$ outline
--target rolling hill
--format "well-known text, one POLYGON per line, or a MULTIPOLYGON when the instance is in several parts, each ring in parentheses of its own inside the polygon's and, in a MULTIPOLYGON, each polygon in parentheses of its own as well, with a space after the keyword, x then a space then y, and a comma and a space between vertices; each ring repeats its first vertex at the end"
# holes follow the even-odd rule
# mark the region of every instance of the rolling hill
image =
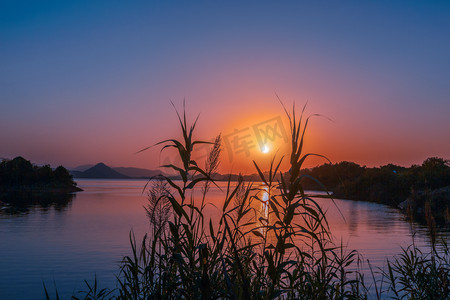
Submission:
POLYGON ((153 170, 141 168, 127 167, 117 167, 113 168, 108 166, 103 163, 99 163, 95 165, 85 165, 72 169, 70 172, 74 178, 87 178, 110 179, 147 179, 162 174, 161 170, 153 170))

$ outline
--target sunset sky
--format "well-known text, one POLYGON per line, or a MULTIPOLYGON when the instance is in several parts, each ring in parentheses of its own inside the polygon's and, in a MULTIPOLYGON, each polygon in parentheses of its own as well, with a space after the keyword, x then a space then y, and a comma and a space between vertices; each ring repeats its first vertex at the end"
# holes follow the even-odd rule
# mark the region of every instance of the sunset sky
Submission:
MULTIPOLYGON (((129 1, 1 1, 0 9, 0 158, 11 158, 20 155, 38 164, 64 165, 69 168, 84 164, 103 162, 111 166, 129 166, 156 169, 160 163, 173 159, 170 153, 160 155, 157 148, 138 154, 134 152, 167 138, 179 137, 177 118, 170 101, 181 111, 185 98, 188 118, 193 121, 199 112, 197 138, 210 140, 220 133, 226 138, 222 159, 222 172, 252 172, 251 159, 265 164, 278 148, 281 155, 286 148, 285 136, 279 130, 289 131, 277 94, 289 108, 295 100, 298 113, 307 101, 306 113, 327 116, 312 119, 307 135, 307 150, 328 156, 333 162, 346 160, 369 166, 378 166, 391 163, 407 166, 421 163, 426 157, 437 156, 450 159, 450 1, 241 1, 129 1), (257 126, 274 139, 267 145, 258 145, 257 126), (251 148, 230 148, 236 135, 251 148)), ((310 160, 308 167, 320 164, 321 160, 310 160)))

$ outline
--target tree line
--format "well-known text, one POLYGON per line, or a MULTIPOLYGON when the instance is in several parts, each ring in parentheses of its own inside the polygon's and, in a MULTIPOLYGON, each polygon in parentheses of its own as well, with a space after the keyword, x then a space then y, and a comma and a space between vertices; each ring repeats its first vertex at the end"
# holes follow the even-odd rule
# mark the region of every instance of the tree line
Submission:
POLYGON ((38 166, 34 165, 29 161, 20 156, 11 160, 3 159, 0 164, 0 189, 5 190, 20 188, 52 188, 73 190, 73 191, 77 190, 76 184, 67 169, 62 166, 59 166, 53 170, 50 165, 38 166))
POLYGON ((438 157, 429 157, 420 165, 414 165, 407 167, 390 164, 384 166, 371 168, 346 161, 333 164, 328 163, 309 169, 303 170, 303 174, 308 175, 304 177, 304 187, 310 189, 318 189, 325 188, 333 193, 334 197, 375 202, 397 207, 406 201, 413 215, 424 216, 426 203, 441 222, 448 218, 450 189, 450 170, 449 161, 438 157), (319 185, 316 181, 309 179, 309 176, 313 177, 324 185, 319 185))

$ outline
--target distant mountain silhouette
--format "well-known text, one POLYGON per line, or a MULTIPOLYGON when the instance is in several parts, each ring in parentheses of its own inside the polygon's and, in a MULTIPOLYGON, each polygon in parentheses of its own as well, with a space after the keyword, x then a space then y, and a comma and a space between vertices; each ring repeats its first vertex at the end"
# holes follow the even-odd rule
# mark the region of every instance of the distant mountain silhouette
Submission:
MULTIPOLYGON (((171 180, 182 180, 179 174, 169 174, 159 170, 130 167, 110 167, 102 163, 98 163, 97 165, 87 164, 79 166, 70 170, 70 174, 75 178, 123 179, 148 179, 155 176, 162 175, 168 176, 171 180)), ((222 174, 216 173, 211 176, 216 180, 221 181, 227 181, 230 179, 234 181, 238 180, 239 174, 222 174)), ((250 174, 248 175, 243 175, 244 180, 249 181, 259 180, 259 174, 250 174)), ((269 172, 264 172, 267 177, 269 172)))
MULTIPOLYGON (((88 178, 111 179, 148 179, 155 176, 161 175, 165 175, 174 180, 181 180, 181 177, 177 174, 167 174, 160 170, 156 170, 131 167, 110 167, 101 162, 96 165, 81 165, 71 170, 70 173, 74 178, 88 178), (92 166, 84 171, 80 171, 90 166, 92 166)), ((211 176, 216 180, 221 181, 226 181, 229 179, 236 181, 240 175, 236 174, 222 174, 216 173, 211 176)), ((243 175, 244 180, 248 181, 259 180, 259 176, 256 174, 250 174, 248 175, 243 175)))
POLYGON ((116 179, 124 179, 129 178, 140 179, 145 178, 147 179, 162 174, 161 170, 154 170, 141 168, 127 167, 110 167, 102 163, 96 165, 88 164, 79 166, 70 170, 70 174, 75 178, 93 178, 116 179))
POLYGON ((98 164, 90 168, 83 172, 76 171, 72 171, 73 176, 77 178, 86 178, 117 179, 126 179, 130 178, 130 177, 120 173, 113 169, 114 168, 109 167, 103 163, 98 163, 98 164))
POLYGON ((117 167, 112 169, 122 174, 132 178, 149 178, 155 176, 160 175, 163 173, 159 170, 153 170, 141 168, 127 167, 117 167))

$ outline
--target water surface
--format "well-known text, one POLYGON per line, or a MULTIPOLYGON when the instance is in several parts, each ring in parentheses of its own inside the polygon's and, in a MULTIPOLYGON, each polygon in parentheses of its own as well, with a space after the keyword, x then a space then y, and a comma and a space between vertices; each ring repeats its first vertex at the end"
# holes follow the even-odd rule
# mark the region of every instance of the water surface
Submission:
MULTIPOLYGON (((129 254, 129 233, 132 229, 139 240, 149 229, 149 224, 143 207, 146 203, 146 194, 142 192, 146 180, 86 180, 78 180, 78 185, 85 190, 64 205, 45 207, 35 206, 26 211, 13 213, 0 212, 0 291, 1 299, 44 299, 43 281, 52 294, 56 283, 61 299, 66 299, 84 287, 83 279, 92 280, 96 275, 101 287, 115 288, 115 277, 118 273, 119 262, 123 256, 129 254)), ((401 248, 412 243, 412 231, 410 226, 396 209, 373 203, 344 200, 334 200, 343 217, 337 210, 333 203, 326 199, 316 199, 326 212, 332 233, 336 241, 356 250, 372 263, 372 267, 383 267, 387 259, 401 252, 401 248)), ((424 226, 415 225, 415 243, 424 248, 429 243, 424 226)), ((208 199, 219 207, 223 203, 224 193, 213 186, 208 199)), ((207 217, 214 217, 218 215, 218 209, 210 204, 207 208, 207 217)), ((219 183, 225 189, 226 183, 219 183)), ((442 234, 448 239, 448 232, 442 234)))

